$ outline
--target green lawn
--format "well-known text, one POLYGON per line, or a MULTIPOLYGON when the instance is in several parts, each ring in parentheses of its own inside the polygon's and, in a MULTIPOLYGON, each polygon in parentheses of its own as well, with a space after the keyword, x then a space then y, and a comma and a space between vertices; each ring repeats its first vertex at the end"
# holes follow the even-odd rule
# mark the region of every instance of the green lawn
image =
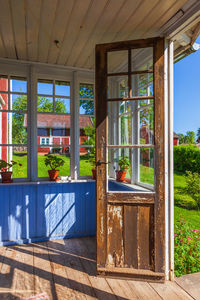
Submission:
POLYGON ((190 223, 192 229, 196 229, 200 230, 200 211, 196 210, 190 210, 175 206, 174 212, 175 218, 174 216, 175 222, 175 223, 179 220, 183 218, 184 219, 189 223, 190 223))
MULTIPOLYGON (((175 207, 175 222, 181 218, 183 218, 189 222, 194 229, 200 229, 200 211, 196 210, 191 210, 194 200, 189 195, 185 194, 184 189, 186 185, 185 179, 184 175, 175 173, 174 176, 175 203, 177 203, 175 207), (189 205, 190 210, 184 208, 184 206, 188 208, 189 205)), ((13 156, 13 160, 17 162, 22 164, 22 167, 16 166, 13 167, 13 178, 22 178, 27 176, 27 155, 22 153, 13 156)), ((140 180, 143 182, 153 184, 154 180, 154 174, 153 169, 140 165, 140 180)), ((91 170, 93 166, 88 160, 88 156, 80 156, 80 176, 91 176, 92 174, 91 170)), ((44 159, 45 161, 45 156, 38 156, 38 177, 48 177, 48 170, 49 168, 45 166, 44 159)), ((65 160, 65 164, 60 169, 60 176, 70 176, 70 157, 65 155, 61 155, 59 156, 65 160)))

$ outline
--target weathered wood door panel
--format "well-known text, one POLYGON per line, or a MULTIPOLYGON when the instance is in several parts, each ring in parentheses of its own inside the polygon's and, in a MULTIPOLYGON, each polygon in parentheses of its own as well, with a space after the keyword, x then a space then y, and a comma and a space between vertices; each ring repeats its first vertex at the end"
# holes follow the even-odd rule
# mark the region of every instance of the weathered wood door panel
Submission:
POLYGON ((164 280, 165 264, 165 220, 164 191, 165 187, 164 136, 164 40, 160 38, 96 45, 96 137, 97 183, 97 273, 102 275, 160 281, 164 280), (124 159, 128 161, 128 167, 125 179, 120 182, 116 182, 115 172, 119 169, 120 164, 124 159))

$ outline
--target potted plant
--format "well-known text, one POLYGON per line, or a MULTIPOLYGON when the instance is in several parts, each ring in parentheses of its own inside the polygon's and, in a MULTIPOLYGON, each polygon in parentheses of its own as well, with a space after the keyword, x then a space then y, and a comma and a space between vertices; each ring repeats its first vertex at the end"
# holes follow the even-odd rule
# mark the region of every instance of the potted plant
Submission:
POLYGON ((57 181, 59 180, 58 176, 59 174, 59 170, 56 169, 60 167, 61 166, 63 166, 65 162, 62 158, 58 157, 58 155, 50 155, 52 154, 48 155, 47 156, 45 159, 45 164, 46 166, 50 166, 51 169, 49 170, 48 171, 50 181, 57 181))
POLYGON ((19 165, 20 167, 23 165, 14 161, 13 160, 9 163, 4 160, 0 160, 0 168, 1 172, 0 172, 2 179, 2 183, 11 183, 14 181, 11 179, 12 175, 12 171, 9 171, 9 169, 13 167, 15 165, 19 165))
POLYGON ((130 161, 128 157, 126 155, 125 157, 121 157, 118 162, 118 164, 120 168, 120 170, 116 170, 116 180, 119 182, 124 182, 126 175, 128 168, 129 170, 130 165, 130 161))

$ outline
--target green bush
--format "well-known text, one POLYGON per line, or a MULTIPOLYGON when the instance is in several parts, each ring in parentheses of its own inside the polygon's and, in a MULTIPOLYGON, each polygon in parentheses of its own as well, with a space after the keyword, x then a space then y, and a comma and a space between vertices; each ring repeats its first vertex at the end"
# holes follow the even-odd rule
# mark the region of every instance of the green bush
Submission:
POLYGON ((174 201, 175 205, 180 207, 192 210, 194 210, 198 209, 198 207, 197 203, 190 195, 186 194, 180 194, 175 192, 174 197, 174 201))
POLYGON ((196 201, 198 208, 200 208, 200 174, 198 173, 192 173, 191 171, 187 171, 186 174, 187 174, 186 179, 186 190, 189 195, 196 201))
POLYGON ((193 145, 181 145, 179 146, 174 146, 174 170, 177 172, 185 173, 187 171, 195 172, 200 173, 200 150, 197 146, 193 145))
POLYGON ((174 248, 175 270, 175 274, 177 277, 183 275, 200 271, 200 230, 195 229, 191 229, 190 225, 188 224, 187 224, 183 219, 178 222, 177 222, 175 226, 174 243, 175 248, 174 248))

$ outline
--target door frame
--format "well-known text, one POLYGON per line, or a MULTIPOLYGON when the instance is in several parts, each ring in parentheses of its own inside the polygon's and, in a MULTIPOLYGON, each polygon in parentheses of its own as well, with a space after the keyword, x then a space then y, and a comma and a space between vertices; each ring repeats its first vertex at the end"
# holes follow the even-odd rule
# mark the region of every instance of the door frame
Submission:
MULTIPOLYGON (((158 281, 168 279, 169 271, 173 272, 171 261, 173 261, 173 255, 171 250, 173 243, 170 238, 170 245, 168 244, 169 236, 172 237, 172 227, 169 233, 169 220, 171 222, 171 218, 166 211, 169 209, 167 191, 170 183, 168 169, 168 162, 167 157, 171 154, 172 150, 169 146, 167 136, 172 130, 173 122, 170 123, 171 127, 169 127, 170 112, 167 108, 169 100, 168 94, 173 92, 167 90, 168 84, 168 76, 166 79, 166 66, 171 61, 166 62, 166 43, 164 38, 150 38, 150 39, 130 41, 110 43, 106 44, 96 45, 96 76, 95 80, 96 88, 96 132, 97 136, 96 141, 96 160, 104 161, 106 156, 107 134, 107 55, 108 51, 126 50, 147 47, 154 47, 154 78, 159 78, 154 83, 154 97, 156 102, 155 109, 155 166, 155 194, 154 213, 155 217, 154 226, 154 249, 155 253, 154 270, 154 277, 149 274, 140 277, 146 279, 160 277, 158 281)), ((103 275, 107 275, 124 277, 124 271, 119 274, 109 274, 106 269, 107 245, 107 194, 103 191, 106 191, 107 179, 107 175, 106 164, 97 165, 97 183, 96 187, 97 205, 97 274, 103 275)), ((173 209, 171 204, 170 209, 173 209)))

